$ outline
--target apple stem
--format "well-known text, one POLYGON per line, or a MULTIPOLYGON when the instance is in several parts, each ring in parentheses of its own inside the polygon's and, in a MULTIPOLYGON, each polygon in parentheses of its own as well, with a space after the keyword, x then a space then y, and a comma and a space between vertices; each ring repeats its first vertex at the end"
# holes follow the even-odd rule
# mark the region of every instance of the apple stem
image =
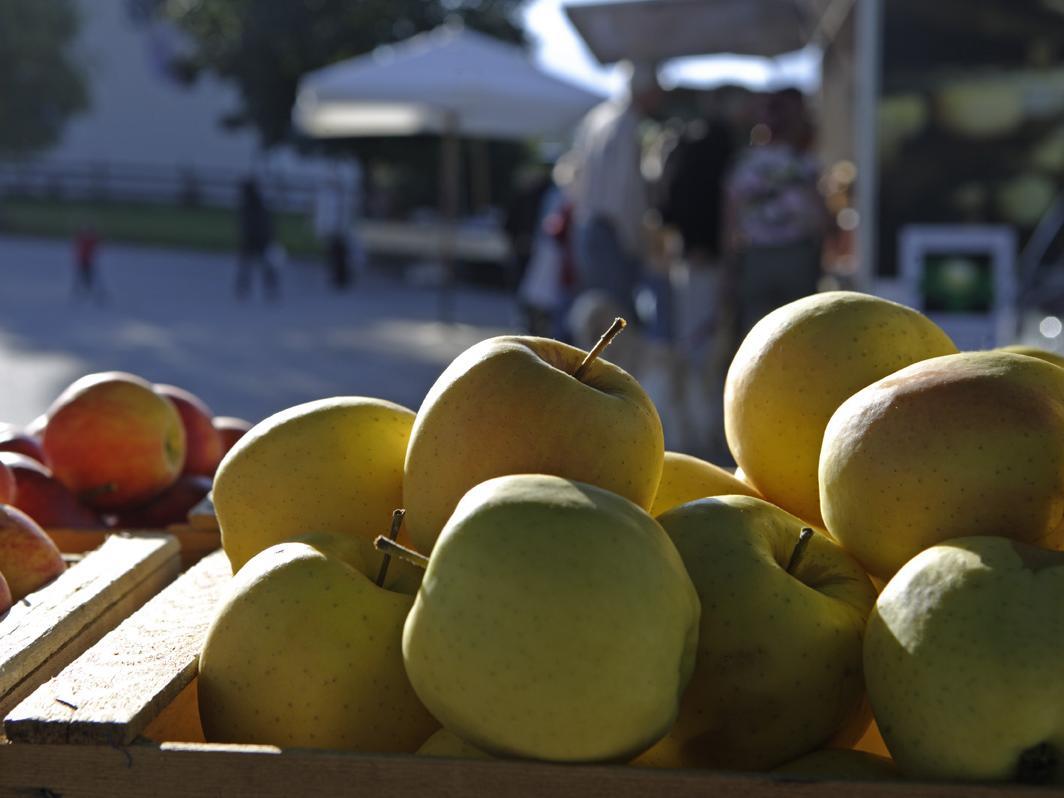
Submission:
MULTIPOLYGON (((393 542, 396 540, 405 514, 405 510, 401 508, 393 510, 391 521, 391 526, 388 539, 393 542)), ((391 554, 385 551, 383 559, 375 581, 378 587, 383 587, 391 559, 391 554)))
POLYGON ((404 546, 384 536, 377 536, 374 541, 375 547, 379 550, 391 555, 395 556, 423 569, 428 566, 429 559, 420 553, 414 550, 404 546))
POLYGON ((814 529, 805 526, 801 531, 792 552, 786 568, 787 573, 791 574, 797 565, 809 542, 814 534, 814 529))
POLYGON ((572 375, 576 380, 581 380, 584 375, 590 366, 600 355, 612 341, 627 325, 626 319, 617 316, 607 331, 603 334, 595 345, 584 358, 572 375))
POLYGON ((1030 784, 1034 785, 1051 783, 1055 780, 1059 759, 1057 751, 1052 745, 1043 742, 1022 751, 1016 771, 1016 781, 1023 784, 1030 784))

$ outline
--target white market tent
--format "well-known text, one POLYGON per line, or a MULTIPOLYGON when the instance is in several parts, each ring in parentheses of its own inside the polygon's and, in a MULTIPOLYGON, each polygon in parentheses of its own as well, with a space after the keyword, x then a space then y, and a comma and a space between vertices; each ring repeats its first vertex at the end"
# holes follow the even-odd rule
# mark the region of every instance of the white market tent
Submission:
POLYGON ((601 97, 543 72, 533 65, 522 48, 461 27, 445 26, 366 55, 339 62, 306 75, 300 80, 293 120, 302 131, 317 137, 411 135, 421 133, 452 133, 483 138, 518 139, 564 135, 601 97))
POLYGON ((299 83, 292 121, 302 132, 317 138, 437 134, 442 135, 441 206, 444 223, 440 231, 439 248, 446 281, 441 296, 441 316, 452 316, 449 299, 460 176, 458 138, 521 139, 564 137, 601 97, 541 71, 532 64, 522 48, 462 27, 447 25, 369 54, 339 62, 305 75, 299 83))

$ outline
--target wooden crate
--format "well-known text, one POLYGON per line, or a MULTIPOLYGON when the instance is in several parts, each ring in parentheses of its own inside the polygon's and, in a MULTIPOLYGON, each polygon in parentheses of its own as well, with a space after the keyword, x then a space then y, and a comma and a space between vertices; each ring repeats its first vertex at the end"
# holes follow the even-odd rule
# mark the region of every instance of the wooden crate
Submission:
POLYGON ((59 577, 14 605, 8 613, 0 618, 0 714, 4 714, 43 681, 52 677, 179 574, 179 544, 172 535, 157 534, 114 534, 99 542, 94 550, 80 557, 59 577))
MULTIPOLYGON (((180 556, 182 569, 187 569, 207 555, 221 547, 220 532, 213 506, 208 496, 189 512, 187 523, 172 525, 164 530, 150 530, 168 533, 175 537, 180 547, 180 556)), ((116 530, 104 529, 96 530, 49 528, 48 533, 65 554, 74 555, 90 551, 100 546, 116 530)))
POLYGON ((13 710, 4 720, 9 742, 0 745, 0 796, 122 797, 135 795, 172 796, 254 796, 264 798, 317 794, 395 798, 477 796, 505 798, 561 796, 704 798, 1005 798, 1064 794, 1061 790, 960 785, 833 782, 707 771, 664 771, 621 766, 570 766, 523 762, 469 761, 317 750, 280 749, 272 746, 206 744, 200 731, 195 692, 197 655, 214 607, 229 581, 229 565, 220 551, 202 560, 13 710))

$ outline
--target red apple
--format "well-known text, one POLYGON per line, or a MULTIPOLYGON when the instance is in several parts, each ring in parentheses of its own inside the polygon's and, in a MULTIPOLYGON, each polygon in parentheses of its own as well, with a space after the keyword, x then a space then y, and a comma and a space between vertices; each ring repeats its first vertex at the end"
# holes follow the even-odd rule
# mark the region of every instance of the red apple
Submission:
POLYGON ((0 620, 2 616, 12 606, 13 600, 10 588, 4 576, 0 572, 0 620))
POLYGON ((28 435, 39 440, 42 436, 48 420, 48 413, 41 413, 26 425, 24 432, 28 435))
POLYGON ((228 452, 237 441, 254 426, 249 422, 241 418, 228 416, 218 416, 213 419, 213 425, 220 434, 223 442, 223 455, 228 452))
POLYGON ((0 452, 0 462, 12 472, 16 485, 14 505, 27 514, 43 527, 55 529, 96 529, 105 527, 103 520, 96 512, 83 505, 74 494, 55 478, 49 469, 32 458, 12 452, 0 452))
POLYGON ((118 372, 105 372, 82 377, 66 389, 49 410, 42 442, 56 478, 77 494, 82 501, 98 510, 117 509, 147 502, 174 482, 184 466, 186 441, 180 417, 172 402, 154 392, 150 383, 134 375, 118 372))
POLYGON ((174 524, 187 523, 189 511, 196 505, 211 491, 212 479, 207 476, 184 474, 175 483, 145 505, 122 511, 117 514, 114 526, 124 529, 162 529, 174 524))
POLYGON ((0 462, 0 504, 14 504, 16 493, 16 483, 14 474, 6 464, 0 462))
POLYGON ((0 451, 14 452, 28 456, 42 463, 47 464, 47 457, 39 440, 16 427, 8 426, 0 430, 0 451))
POLYGON ((18 601, 62 573, 66 566, 58 547, 36 522, 20 510, 7 505, 0 505, 0 571, 6 578, 13 600, 18 601))
POLYGON ((193 394, 181 388, 172 385, 156 384, 154 387, 157 393, 169 399, 175 406, 181 418, 186 438, 186 454, 184 474, 209 476, 213 475, 224 453, 221 435, 212 424, 213 413, 203 401, 193 394))

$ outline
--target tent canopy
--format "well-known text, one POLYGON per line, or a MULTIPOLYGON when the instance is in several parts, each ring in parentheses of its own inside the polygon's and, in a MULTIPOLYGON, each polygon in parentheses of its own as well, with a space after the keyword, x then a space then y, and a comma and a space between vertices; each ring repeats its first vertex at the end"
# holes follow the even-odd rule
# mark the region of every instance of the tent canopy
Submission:
POLYGON ((517 139, 564 134, 602 97, 541 72, 531 63, 521 48, 462 27, 445 26, 366 55, 348 59, 305 75, 300 82, 293 114, 297 127, 314 137, 333 137, 448 133, 487 138, 517 139))
POLYGON ((772 57, 801 49, 813 39, 826 11, 837 3, 851 4, 854 0, 629 0, 567 5, 565 11, 595 57, 606 65, 626 58, 635 61, 658 62, 681 56, 728 54, 772 57))

